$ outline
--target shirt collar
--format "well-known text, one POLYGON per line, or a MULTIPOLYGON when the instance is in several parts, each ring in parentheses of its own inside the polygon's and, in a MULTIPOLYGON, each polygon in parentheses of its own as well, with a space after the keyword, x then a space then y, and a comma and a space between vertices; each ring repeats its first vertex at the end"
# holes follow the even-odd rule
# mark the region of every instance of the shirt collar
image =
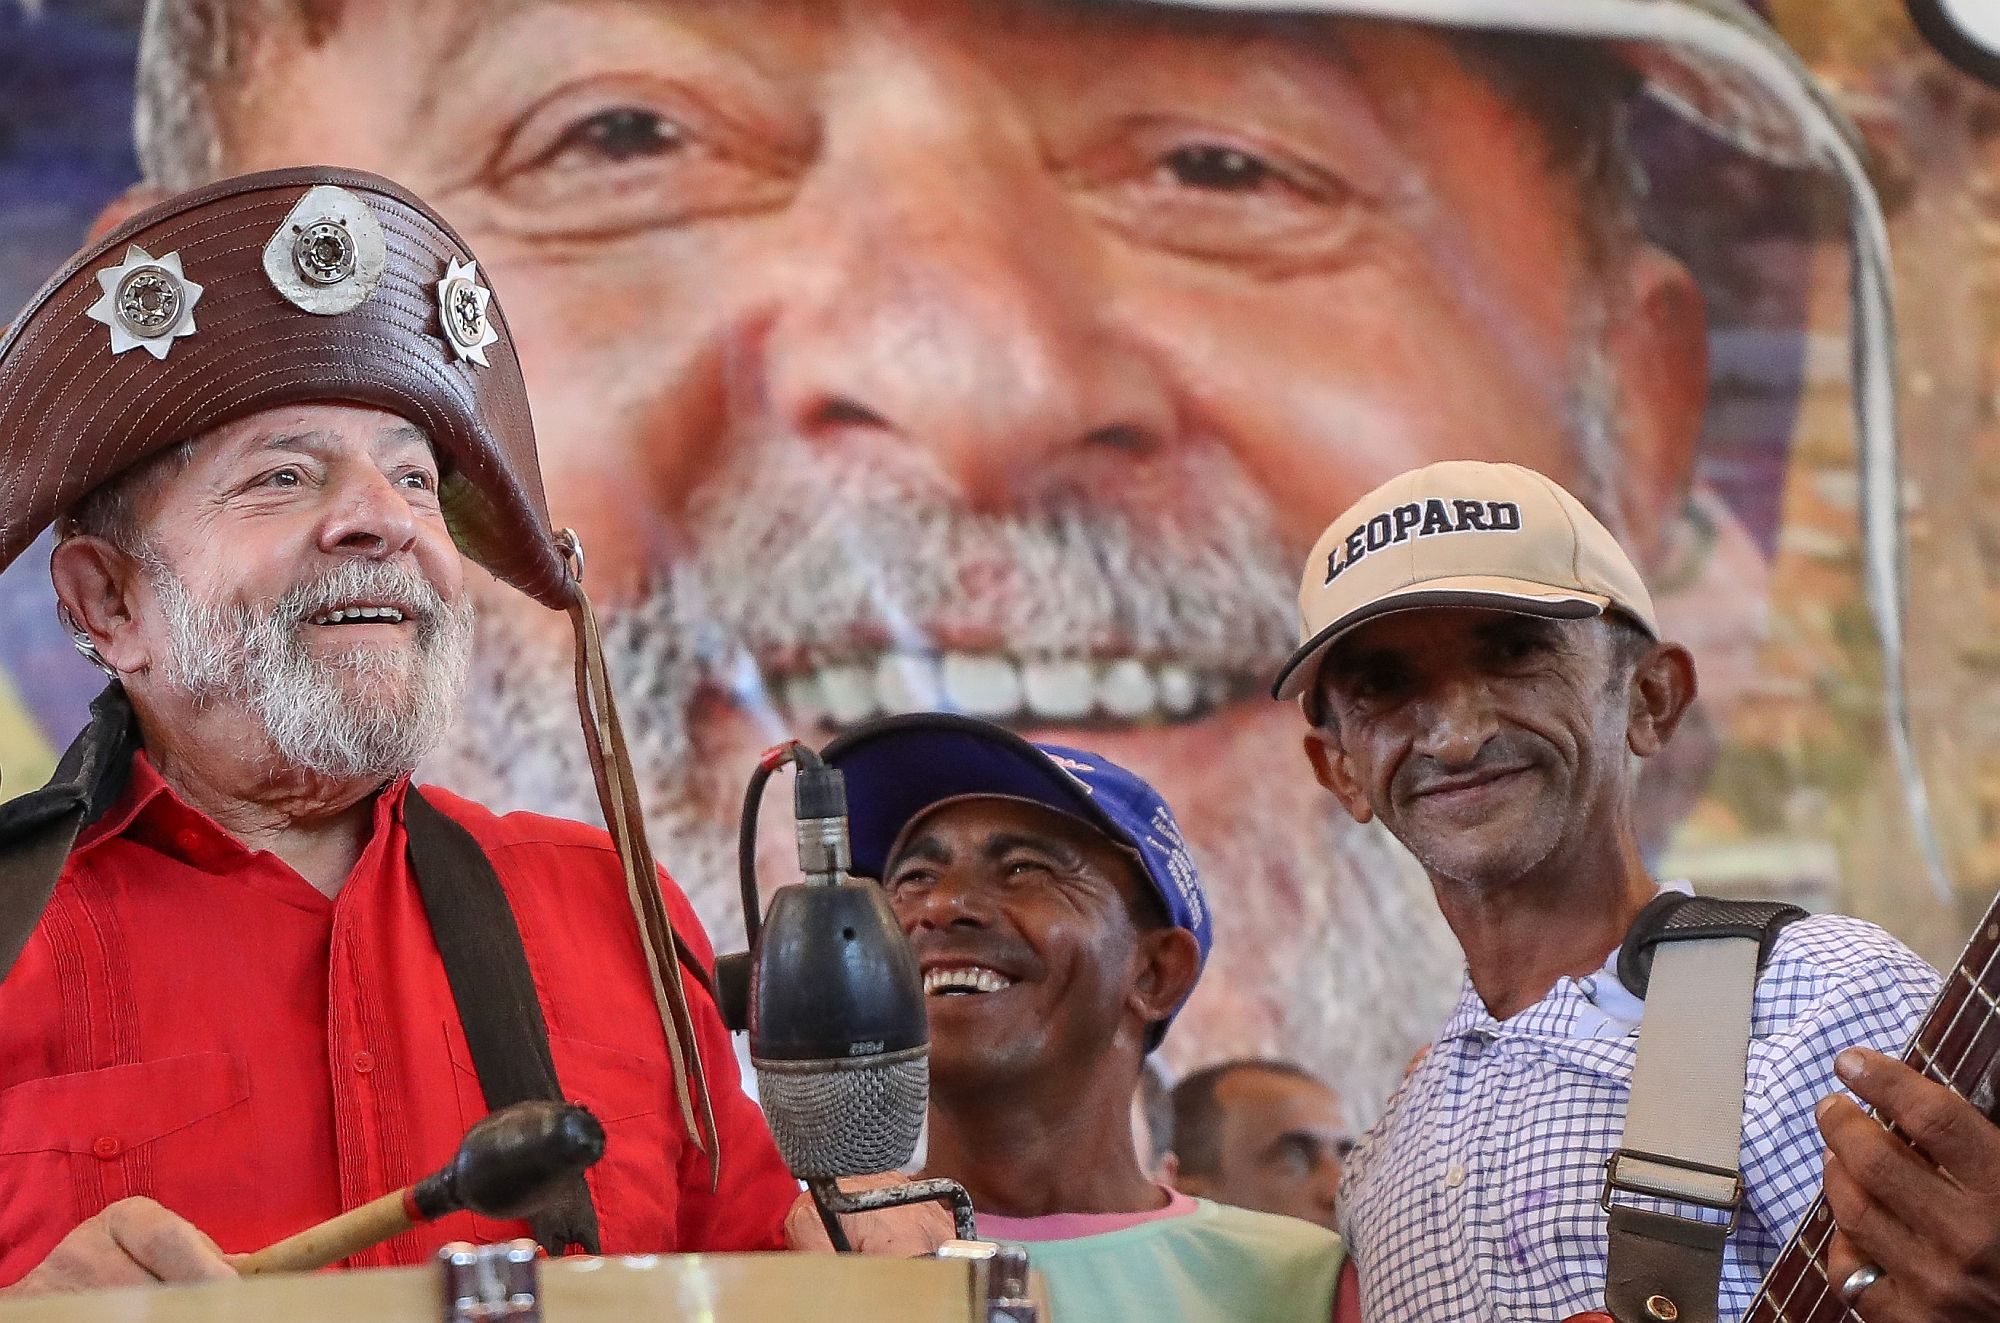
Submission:
MULTIPOLYGON (((1636 1031, 1640 1024, 1644 1003, 1623 984, 1617 972, 1622 945, 1611 952, 1599 972, 1577 981, 1587 1003, 1577 1011, 1571 1030, 1571 1036, 1606 1039, 1623 1038, 1636 1031)), ((1673 880, 1660 884, 1657 894, 1669 892, 1693 895, 1693 885, 1685 880, 1673 880)))
MULTIPOLYGON (((241 865, 257 854, 212 818, 183 800, 160 774, 143 749, 134 753, 126 787, 112 808, 81 832, 71 854, 78 855, 111 839, 127 839, 206 872, 224 872, 241 865)), ((379 840, 386 829, 400 822, 410 779, 406 774, 387 784, 377 796, 372 809, 370 842, 379 840)))
POLYGON ((118 799, 97 819, 82 829, 73 848, 72 854, 79 854, 103 842, 126 834, 137 818, 161 796, 171 796, 173 792, 156 770, 143 750, 133 752, 124 788, 118 799))
POLYGON ((1471 980, 1468 968, 1462 973, 1461 987, 1457 1001, 1439 1036, 1439 1042, 1449 1041, 1478 1033, 1489 1035, 1498 1029, 1498 1023, 1491 1015, 1471 980))
MULTIPOLYGON (((1474 987, 1468 971, 1463 975, 1459 998, 1439 1037, 1439 1042, 1470 1036, 1495 1037, 1504 1029, 1533 1033, 1554 1033, 1577 1038, 1619 1039, 1638 1029, 1644 1002, 1629 991, 1618 978, 1617 966, 1621 947, 1612 950, 1598 971, 1580 978, 1562 977, 1543 998, 1505 1022, 1495 1021, 1474 987)), ((1694 894, 1691 882, 1676 880, 1661 884, 1658 890, 1694 894)))

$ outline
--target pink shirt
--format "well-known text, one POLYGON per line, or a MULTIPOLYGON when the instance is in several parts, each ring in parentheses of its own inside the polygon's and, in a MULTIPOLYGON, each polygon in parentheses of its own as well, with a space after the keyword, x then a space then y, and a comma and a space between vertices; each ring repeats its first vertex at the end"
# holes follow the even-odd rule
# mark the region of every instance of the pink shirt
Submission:
MULTIPOLYGON (((1200 1207, 1196 1200, 1181 1192, 1159 1186, 1167 1201, 1161 1208, 1143 1211, 1095 1214, 1079 1213, 1058 1213, 1035 1217, 1019 1218, 981 1212, 976 1221, 981 1237, 1026 1245, 1068 1241, 1120 1232, 1148 1224, 1194 1215, 1200 1207)), ((1351 1257, 1342 1261, 1331 1323, 1361 1323, 1360 1296, 1354 1263, 1351 1257)))
POLYGON ((1004 1241, 1027 1243, 1066 1240, 1124 1230, 1141 1224, 1189 1214, 1195 1211, 1196 1202, 1185 1194, 1160 1187, 1169 1197, 1165 1206, 1151 1211, 1100 1214, 1058 1213, 1038 1217, 1018 1218, 980 1212, 977 1222, 981 1235, 1004 1241))

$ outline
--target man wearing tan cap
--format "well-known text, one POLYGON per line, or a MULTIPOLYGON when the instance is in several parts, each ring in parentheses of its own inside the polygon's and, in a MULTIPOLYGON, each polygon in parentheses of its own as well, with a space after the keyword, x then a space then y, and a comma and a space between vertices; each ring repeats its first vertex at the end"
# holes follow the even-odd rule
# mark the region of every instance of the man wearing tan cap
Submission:
MULTIPOLYGON (((1311 726, 1303 744, 1320 781, 1358 822, 1378 818, 1421 863, 1467 962, 1457 1008, 1350 1160, 1342 1190, 1343 1226, 1359 1267, 1366 1317, 1389 1319, 1555 1319, 1604 1306, 1608 1217, 1598 1202, 1606 1161, 1621 1138, 1643 1002, 1620 982, 1617 953, 1636 916, 1664 890, 1638 852, 1633 823, 1637 763, 1665 746, 1695 694, 1695 664, 1685 648, 1660 639, 1647 589, 1617 542, 1582 504, 1545 477, 1517 466, 1455 460, 1406 473, 1368 494, 1332 523, 1311 554, 1300 586, 1301 644, 1279 676, 1275 696, 1300 699, 1311 726)), ((1720 1318, 1738 1318, 1817 1188, 1820 1167, 1813 1104, 1835 1088, 1833 1056, 1853 1044, 1894 1051, 1937 987, 1936 973, 1879 928, 1850 918, 1821 915, 1782 927, 1755 986, 1741 1147, 1742 1199, 1722 1253, 1720 1318)))
POLYGON ((138 214, 58 271, 0 341, 0 567, 55 522, 52 578, 78 649, 112 679, 49 785, 0 808, 0 1283, 17 1293, 230 1276, 230 1260, 435 1171, 488 1108, 536 1098, 583 1101, 606 1127, 606 1156, 524 1225, 452 1216, 350 1257, 351 1267, 415 1262, 449 1239, 495 1240, 531 1231, 552 1253, 778 1248, 799 1196, 745 1094, 709 986, 707 943, 684 897, 651 860, 572 533, 549 528, 524 390, 507 322, 471 253, 422 201, 376 175, 306 167, 229 179, 138 214), (456 715, 473 623, 462 556, 575 623, 587 742, 611 835, 525 812, 502 817, 410 777, 456 715))

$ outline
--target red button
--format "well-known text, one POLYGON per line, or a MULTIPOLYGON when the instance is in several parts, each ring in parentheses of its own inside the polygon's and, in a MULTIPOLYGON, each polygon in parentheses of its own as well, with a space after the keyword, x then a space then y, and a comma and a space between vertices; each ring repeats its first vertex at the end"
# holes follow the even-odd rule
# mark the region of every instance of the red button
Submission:
POLYGON ((176 842, 183 855, 193 855, 202 842, 200 836, 193 830, 183 830, 176 836, 176 842))
POLYGON ((114 1136, 103 1136, 94 1141, 92 1148, 93 1153, 101 1159, 110 1159, 116 1157, 122 1150, 122 1142, 114 1136))
POLYGON ((375 1067, 375 1060, 369 1052, 364 1050, 355 1052, 352 1058, 352 1066, 357 1073, 364 1074, 372 1072, 375 1067))

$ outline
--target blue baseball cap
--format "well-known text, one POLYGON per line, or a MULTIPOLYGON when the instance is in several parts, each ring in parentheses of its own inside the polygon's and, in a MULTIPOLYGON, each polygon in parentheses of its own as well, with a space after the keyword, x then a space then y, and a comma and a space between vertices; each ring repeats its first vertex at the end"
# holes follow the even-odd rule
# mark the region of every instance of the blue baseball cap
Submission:
MULTIPOLYGON (((887 717, 855 728, 828 744, 820 756, 843 773, 846 784, 854 872, 879 879, 884 875, 891 850, 909 824, 932 807, 960 797, 995 795, 1033 802, 1086 821, 1132 852, 1173 926, 1194 934, 1204 966, 1213 940, 1208 900, 1180 829, 1168 805, 1146 781, 1096 754, 1053 744, 1036 744, 990 722, 952 714, 924 713, 887 717)), ((1163 1037, 1171 1017, 1155 1027, 1149 1048, 1163 1037)))

